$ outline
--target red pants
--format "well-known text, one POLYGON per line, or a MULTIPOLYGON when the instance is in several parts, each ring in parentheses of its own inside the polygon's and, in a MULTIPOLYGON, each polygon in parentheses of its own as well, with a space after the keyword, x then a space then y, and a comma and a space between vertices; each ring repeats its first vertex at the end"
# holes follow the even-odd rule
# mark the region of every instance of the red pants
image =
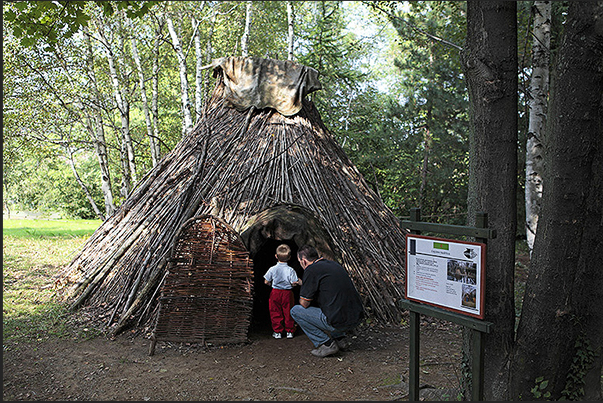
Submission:
POLYGON ((294 321, 290 314, 290 310, 294 305, 294 295, 292 290, 272 289, 269 298, 269 309, 273 332, 280 333, 284 330, 294 333, 295 329, 294 321))

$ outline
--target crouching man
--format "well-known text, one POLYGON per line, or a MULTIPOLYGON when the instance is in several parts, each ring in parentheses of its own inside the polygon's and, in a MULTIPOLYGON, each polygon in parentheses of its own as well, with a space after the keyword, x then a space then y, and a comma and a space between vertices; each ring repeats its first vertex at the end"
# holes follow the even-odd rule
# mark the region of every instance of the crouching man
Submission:
POLYGON ((364 310, 360 296, 347 272, 339 263, 319 257, 317 250, 313 246, 305 245, 298 250, 297 257, 304 271, 303 282, 300 291, 300 305, 293 306, 290 311, 291 315, 295 321, 303 330, 315 347, 310 353, 318 357, 326 357, 346 348, 349 344, 345 337, 347 332, 359 325, 364 316, 364 310))

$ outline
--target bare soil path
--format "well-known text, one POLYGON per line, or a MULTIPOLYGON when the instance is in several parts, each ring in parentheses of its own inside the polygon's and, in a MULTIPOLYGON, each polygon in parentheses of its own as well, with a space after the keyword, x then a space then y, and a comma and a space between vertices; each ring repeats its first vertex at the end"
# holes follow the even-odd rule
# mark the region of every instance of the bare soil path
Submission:
MULTIPOLYGON (((408 400, 408 327, 384 327, 364 325, 357 330, 350 349, 327 358, 316 358, 308 352, 313 348, 308 338, 299 329, 294 339, 272 339, 270 329, 255 329, 249 333, 249 343, 219 347, 206 347, 196 344, 158 342, 153 356, 148 355, 150 341, 146 336, 124 333, 113 339, 102 336, 90 340, 52 339, 42 342, 4 344, 3 356, 3 401, 21 400, 104 401, 256 400, 298 401, 303 400, 331 401, 364 400, 408 400)), ((421 396, 428 400, 455 400, 460 376, 461 328, 456 324, 424 317, 421 322, 421 396)))

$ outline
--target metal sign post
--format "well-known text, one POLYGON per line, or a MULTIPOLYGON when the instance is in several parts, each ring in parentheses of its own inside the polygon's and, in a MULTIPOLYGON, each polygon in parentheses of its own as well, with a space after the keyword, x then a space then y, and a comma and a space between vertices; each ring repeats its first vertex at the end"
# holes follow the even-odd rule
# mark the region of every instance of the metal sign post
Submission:
MULTIPOLYGON (((408 300, 403 300, 398 303, 400 307, 409 310, 410 315, 409 376, 409 401, 419 401, 419 370, 420 324, 420 313, 459 324, 472 330, 472 401, 483 401, 483 382, 484 374, 483 357, 484 353, 483 346, 483 334, 491 332, 492 323, 481 320, 433 306, 425 305, 408 300)), ((487 213, 477 213, 476 227, 471 227, 420 222, 420 209, 414 207, 411 211, 411 221, 403 221, 404 225, 414 234, 418 234, 422 231, 427 231, 475 237, 477 242, 486 243, 487 239, 496 238, 496 231, 487 227, 487 213)))

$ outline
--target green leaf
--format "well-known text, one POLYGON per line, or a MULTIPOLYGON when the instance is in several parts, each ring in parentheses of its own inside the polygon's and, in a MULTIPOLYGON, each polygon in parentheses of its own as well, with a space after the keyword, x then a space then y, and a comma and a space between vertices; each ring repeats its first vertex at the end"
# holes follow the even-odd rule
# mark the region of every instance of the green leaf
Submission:
POLYGON ((11 10, 6 10, 8 11, 4 12, 3 18, 7 21, 10 22, 14 21, 16 17, 16 14, 11 10))
POLYGON ((542 382, 539 387, 541 388, 539 389, 544 389, 548 386, 548 382, 550 381, 546 380, 542 382))

